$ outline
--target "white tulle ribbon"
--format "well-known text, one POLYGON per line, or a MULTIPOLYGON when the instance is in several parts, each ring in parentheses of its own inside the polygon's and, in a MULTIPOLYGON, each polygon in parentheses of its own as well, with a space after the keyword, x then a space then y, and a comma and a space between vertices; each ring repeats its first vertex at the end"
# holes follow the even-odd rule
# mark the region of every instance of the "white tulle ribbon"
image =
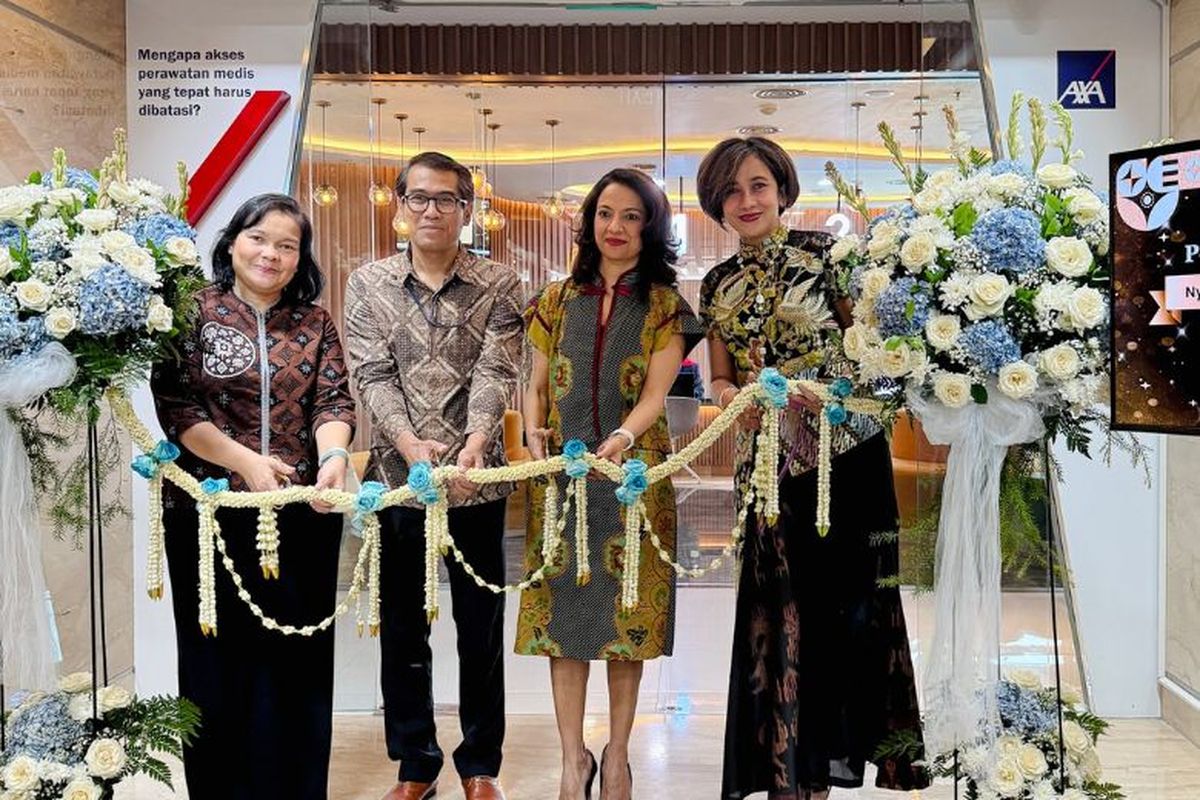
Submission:
POLYGON ((33 690, 50 689, 56 685, 55 652, 50 620, 47 614, 45 598, 46 589, 42 563, 41 533, 30 465, 18 428, 9 419, 7 410, 26 406, 50 390, 70 383, 76 372, 76 360, 60 343, 53 342, 46 345, 34 356, 11 363, 0 369, 0 674, 6 687, 33 690))
POLYGON ((1008 446, 1035 441, 1045 433, 1040 410, 1036 402, 1011 400, 992 385, 987 403, 954 408, 910 394, 908 400, 931 443, 950 446, 943 489, 935 565, 935 617, 933 637, 924 655, 925 743, 930 754, 945 753, 962 744, 993 740, 999 728, 996 693, 999 676, 1000 591, 999 497, 1001 472, 1008 446))

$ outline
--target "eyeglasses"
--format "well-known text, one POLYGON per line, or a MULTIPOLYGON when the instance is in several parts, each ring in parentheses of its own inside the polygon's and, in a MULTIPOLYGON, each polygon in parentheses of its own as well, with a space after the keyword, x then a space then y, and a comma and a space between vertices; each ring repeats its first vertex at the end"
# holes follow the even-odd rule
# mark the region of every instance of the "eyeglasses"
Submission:
POLYGON ((423 194, 417 194, 405 195, 402 199, 406 206, 412 211, 418 213, 424 212, 432 201, 439 212, 448 214, 456 210, 467 206, 467 201, 455 195, 446 193, 433 197, 423 194))

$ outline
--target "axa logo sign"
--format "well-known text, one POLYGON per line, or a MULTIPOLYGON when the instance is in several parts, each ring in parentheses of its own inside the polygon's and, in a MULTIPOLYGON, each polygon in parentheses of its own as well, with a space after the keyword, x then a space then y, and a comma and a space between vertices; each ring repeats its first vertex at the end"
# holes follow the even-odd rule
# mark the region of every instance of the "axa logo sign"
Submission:
POLYGON ((1114 50, 1099 51, 1058 51, 1058 100, 1066 109, 1114 109, 1116 105, 1116 54, 1114 50))

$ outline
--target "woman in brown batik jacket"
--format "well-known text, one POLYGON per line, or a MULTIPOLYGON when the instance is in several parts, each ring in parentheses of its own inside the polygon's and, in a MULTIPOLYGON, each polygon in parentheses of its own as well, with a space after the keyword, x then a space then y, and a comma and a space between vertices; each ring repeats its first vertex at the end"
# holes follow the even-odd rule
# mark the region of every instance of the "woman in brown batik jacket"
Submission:
MULTIPOLYGON (((212 252, 213 285, 199 292, 198 316, 191 334, 180 343, 181 362, 157 367, 151 380, 159 419, 168 438, 182 445, 179 465, 198 478, 228 478, 231 490, 266 491, 293 484, 343 488, 354 415, 341 345, 331 316, 313 303, 321 292, 322 276, 312 254, 312 226, 292 197, 263 194, 244 203, 223 231, 212 252)), ((332 628, 306 638, 267 630, 238 596, 228 572, 217 566, 217 635, 203 635, 198 623, 198 524, 195 502, 170 484, 164 488, 164 518, 177 638, 180 694, 200 706, 201 731, 185 749, 184 766, 192 800, 247 798, 325 799, 330 749, 334 644, 332 628)), ((266 615, 297 626, 316 622, 333 613, 342 516, 317 503, 278 508, 280 540, 278 577, 260 561, 256 546, 257 512, 253 509, 222 509, 217 515, 223 540, 248 591, 266 615)))

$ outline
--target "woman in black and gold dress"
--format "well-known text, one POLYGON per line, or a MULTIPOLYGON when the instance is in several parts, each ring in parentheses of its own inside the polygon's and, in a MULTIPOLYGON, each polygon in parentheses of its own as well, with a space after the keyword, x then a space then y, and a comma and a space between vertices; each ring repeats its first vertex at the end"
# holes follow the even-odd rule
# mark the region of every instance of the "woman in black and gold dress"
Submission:
MULTIPOLYGON (((913 670, 899 591, 877 583, 899 570, 896 540, 872 544, 872 534, 897 531, 898 519, 887 439, 874 421, 856 416, 834 429, 830 532, 821 538, 815 528, 817 429, 814 405, 805 400, 788 406, 781 426, 780 515, 775 526, 749 515, 738 589, 724 756, 723 800, 738 800, 759 791, 779 800, 826 798, 831 787, 858 787, 878 746, 898 731, 911 731, 919 743, 920 725, 913 670)), ((714 396, 723 407, 765 367, 774 367, 790 378, 830 378, 845 374, 840 332, 850 324, 847 277, 834 274, 826 256, 832 240, 827 234, 787 231, 779 215, 796 201, 799 183, 790 156, 771 140, 753 137, 721 141, 702 161, 697 180, 702 208, 711 218, 736 230, 742 242, 738 253, 709 272, 702 285, 700 314, 708 330, 714 396)), ((905 759, 887 758, 878 763, 877 787, 908 791, 928 785, 925 772, 905 759)), ((754 460, 752 451, 756 412, 749 411, 738 434, 738 496, 744 496, 754 460)))

